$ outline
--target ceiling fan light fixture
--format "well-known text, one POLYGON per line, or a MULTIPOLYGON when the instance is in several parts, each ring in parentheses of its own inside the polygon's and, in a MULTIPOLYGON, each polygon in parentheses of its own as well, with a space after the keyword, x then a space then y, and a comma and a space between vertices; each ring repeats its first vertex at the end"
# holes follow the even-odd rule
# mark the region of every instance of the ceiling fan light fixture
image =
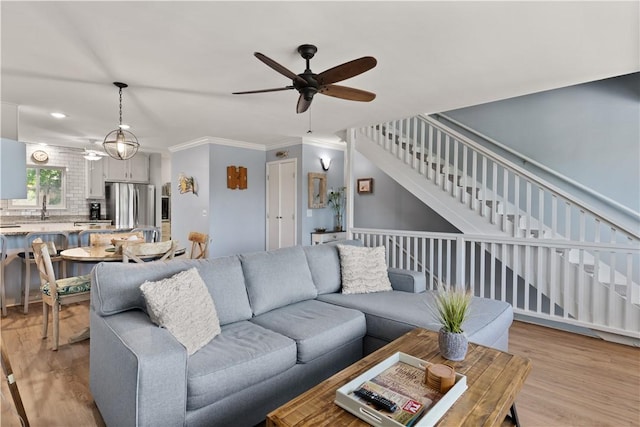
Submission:
POLYGON ((133 133, 126 130, 124 130, 130 126, 122 124, 122 89, 128 87, 128 84, 117 82, 112 83, 119 88, 119 127, 108 134, 105 138, 103 144, 104 149, 109 156, 115 159, 122 160, 126 160, 132 158, 137 152, 139 148, 139 143, 136 136, 133 133))
POLYGON ((83 156, 84 158, 85 159, 89 161, 96 161, 101 159, 102 157, 93 152, 89 152, 83 156))

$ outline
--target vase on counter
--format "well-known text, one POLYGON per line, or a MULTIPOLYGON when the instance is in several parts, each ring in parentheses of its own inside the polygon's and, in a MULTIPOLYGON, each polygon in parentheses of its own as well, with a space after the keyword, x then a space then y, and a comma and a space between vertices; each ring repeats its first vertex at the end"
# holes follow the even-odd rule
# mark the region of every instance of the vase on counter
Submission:
POLYGON ((336 214, 335 217, 335 226, 334 231, 342 231, 342 215, 340 214, 336 214))

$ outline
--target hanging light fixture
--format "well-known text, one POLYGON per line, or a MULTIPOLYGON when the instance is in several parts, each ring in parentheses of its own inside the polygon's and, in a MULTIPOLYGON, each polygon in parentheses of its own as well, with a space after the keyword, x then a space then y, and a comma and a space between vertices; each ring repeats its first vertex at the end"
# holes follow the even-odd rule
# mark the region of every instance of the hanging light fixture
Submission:
POLYGON ((122 89, 128 87, 127 83, 115 82, 113 84, 119 88, 119 125, 118 129, 111 131, 105 138, 103 144, 104 149, 110 157, 120 160, 126 160, 131 158, 137 153, 139 146, 138 140, 134 134, 125 129, 126 125, 122 125, 122 89))

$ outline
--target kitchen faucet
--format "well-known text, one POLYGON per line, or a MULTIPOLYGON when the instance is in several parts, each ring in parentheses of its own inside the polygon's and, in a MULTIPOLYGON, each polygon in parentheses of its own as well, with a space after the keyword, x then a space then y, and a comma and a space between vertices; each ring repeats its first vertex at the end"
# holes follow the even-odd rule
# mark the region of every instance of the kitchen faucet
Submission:
POLYGON ((46 195, 43 195, 42 203, 41 216, 41 220, 45 220, 47 216, 46 197, 46 195))

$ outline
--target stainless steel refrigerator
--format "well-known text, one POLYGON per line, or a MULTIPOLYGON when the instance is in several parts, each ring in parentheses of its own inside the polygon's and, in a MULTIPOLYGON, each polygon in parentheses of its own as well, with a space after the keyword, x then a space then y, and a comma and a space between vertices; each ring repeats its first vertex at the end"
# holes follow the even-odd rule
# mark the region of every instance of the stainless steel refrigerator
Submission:
POLYGON ((105 195, 107 219, 111 220, 113 225, 121 227, 130 227, 155 226, 155 189, 154 185, 111 182, 105 183, 105 195))

